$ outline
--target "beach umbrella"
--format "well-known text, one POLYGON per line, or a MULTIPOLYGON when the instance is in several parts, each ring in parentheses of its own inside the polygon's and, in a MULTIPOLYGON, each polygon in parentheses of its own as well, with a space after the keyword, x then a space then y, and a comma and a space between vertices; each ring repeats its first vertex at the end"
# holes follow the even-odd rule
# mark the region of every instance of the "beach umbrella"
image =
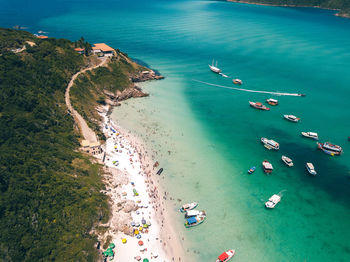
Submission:
POLYGON ((127 243, 127 239, 123 238, 122 241, 123 244, 127 243))
POLYGON ((143 241, 139 240, 141 241, 138 241, 138 245, 141 246, 144 244, 143 241))
POLYGON ((135 226, 135 222, 133 220, 131 223, 132 228, 133 227, 135 226))
POLYGON ((109 246, 109 247, 113 249, 115 246, 115 244, 114 243, 110 243, 109 246))
POLYGON ((136 256, 135 258, 138 262, 139 260, 140 262, 141 258, 140 256, 136 256))
POLYGON ((142 224, 146 224, 146 220, 144 219, 142 219, 141 222, 142 224))
POLYGON ((146 257, 145 259, 144 257, 143 262, 149 262, 149 261, 146 257))
POLYGON ((135 226, 138 227, 141 225, 139 223, 135 223, 135 226))
POLYGON ((139 234, 139 230, 137 229, 135 229, 134 232, 135 235, 138 235, 139 234))
POLYGON ((139 228, 139 231, 142 231, 143 229, 143 227, 141 225, 139 228))
POLYGON ((135 236, 137 237, 135 238, 140 239, 141 238, 141 234, 139 234, 135 236))
POLYGON ((148 228, 148 225, 146 224, 143 225, 144 228, 148 228))

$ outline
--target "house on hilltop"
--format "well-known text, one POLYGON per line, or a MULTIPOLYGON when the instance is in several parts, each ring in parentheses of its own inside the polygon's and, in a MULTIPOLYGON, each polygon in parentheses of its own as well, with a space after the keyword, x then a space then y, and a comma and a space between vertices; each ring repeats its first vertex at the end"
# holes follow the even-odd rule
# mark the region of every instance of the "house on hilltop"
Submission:
POLYGON ((114 56, 114 54, 115 50, 111 47, 107 45, 104 43, 97 43, 92 46, 92 52, 95 54, 101 53, 105 56, 114 56))

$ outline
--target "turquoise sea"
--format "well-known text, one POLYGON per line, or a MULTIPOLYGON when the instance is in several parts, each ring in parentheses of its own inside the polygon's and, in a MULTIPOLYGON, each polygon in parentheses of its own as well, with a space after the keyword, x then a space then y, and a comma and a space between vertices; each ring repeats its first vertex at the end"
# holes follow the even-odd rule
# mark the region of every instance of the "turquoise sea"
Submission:
POLYGON ((166 76, 165 80, 141 84, 151 95, 147 98, 130 100, 113 112, 113 117, 141 137, 164 169, 163 175, 159 178, 172 199, 168 198, 167 202, 180 238, 184 237, 183 246, 187 256, 185 261, 214 261, 221 252, 232 247, 238 251, 233 261, 350 261, 350 142, 346 140, 350 133, 350 20, 333 16, 333 11, 305 8, 285 8, 229 3, 221 1, 171 0, 128 1, 108 0, 99 2, 87 0, 41 1, 0 1, 0 27, 11 27, 15 25, 27 26, 30 32, 47 31, 49 36, 77 39, 82 36, 90 42, 105 42, 128 53, 130 57, 140 59, 166 76), (306 93, 305 97, 276 97, 281 103, 267 113, 249 108, 248 101, 263 101, 271 96, 265 94, 249 93, 205 85, 194 81, 195 79, 226 86, 233 86, 232 81, 209 71, 208 64, 215 58, 225 74, 242 79, 246 89, 306 93), (198 228, 184 229, 182 216, 176 211, 181 202, 198 201, 208 214, 208 220, 198 228), (321 142, 330 141, 343 147, 344 155, 337 157, 331 157, 316 149, 316 142, 299 136, 301 131, 314 131, 319 133, 321 142), (271 195, 282 191, 282 202, 273 210, 265 210, 264 203, 271 195), (272 152, 265 149, 258 140, 263 136, 280 142, 280 150, 272 152), (276 170, 267 177, 261 170, 261 161, 268 159, 276 170), (305 172, 305 162, 312 162, 319 173, 315 178, 305 172), (301 122, 296 124, 283 120, 282 114, 293 114, 301 117, 301 122), (292 158, 295 166, 289 169, 281 160, 282 153, 292 158), (246 173, 251 165, 257 165, 257 170, 252 176, 246 173))

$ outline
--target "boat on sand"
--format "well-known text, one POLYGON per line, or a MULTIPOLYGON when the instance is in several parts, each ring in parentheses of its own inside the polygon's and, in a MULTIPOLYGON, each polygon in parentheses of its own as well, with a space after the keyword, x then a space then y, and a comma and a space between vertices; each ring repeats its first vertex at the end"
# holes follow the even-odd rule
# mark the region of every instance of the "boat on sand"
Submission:
POLYGON ((269 199, 265 204, 266 208, 273 208, 280 202, 281 198, 279 195, 275 194, 274 195, 269 198, 269 199))
POLYGON ((250 106, 254 108, 262 110, 266 110, 267 111, 271 109, 267 107, 260 102, 253 102, 249 101, 250 106))
POLYGON ((230 260, 235 254, 235 250, 234 250, 231 249, 227 251, 222 253, 218 258, 216 261, 217 262, 226 262, 230 260))
POLYGON ((282 155, 282 158, 281 158, 284 163, 288 166, 290 167, 294 166, 293 162, 289 157, 282 155))
POLYGON ((180 209, 181 212, 183 213, 189 210, 191 210, 197 207, 198 205, 198 203, 196 202, 191 202, 193 203, 184 204, 180 209))

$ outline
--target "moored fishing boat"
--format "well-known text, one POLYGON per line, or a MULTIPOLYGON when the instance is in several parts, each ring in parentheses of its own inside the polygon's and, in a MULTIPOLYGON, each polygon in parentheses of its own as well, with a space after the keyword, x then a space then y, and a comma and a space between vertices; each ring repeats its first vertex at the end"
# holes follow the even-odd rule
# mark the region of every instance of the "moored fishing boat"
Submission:
POLYGON ((317 143, 319 149, 323 150, 326 153, 330 155, 339 155, 343 153, 342 147, 333 144, 329 142, 324 142, 326 143, 317 143))
POLYGON ((214 59, 212 62, 212 65, 210 65, 208 64, 209 67, 211 71, 218 74, 221 73, 221 68, 220 70, 217 66, 217 60, 216 63, 215 67, 214 65, 214 59))
POLYGON ((318 174, 317 173, 312 163, 306 163, 306 168, 309 173, 314 176, 318 174))
POLYGON ((302 136, 316 140, 320 139, 318 138, 318 134, 314 132, 301 132, 302 136))
POLYGON ((264 147, 270 150, 270 149, 279 150, 279 143, 276 142, 276 141, 262 137, 261 140, 261 141, 264 145, 264 147))
POLYGON ((197 207, 198 205, 198 203, 194 202, 186 204, 184 204, 180 209, 180 210, 182 213, 187 211, 190 210, 191 210, 197 207))
POLYGON ((188 210, 190 211, 186 211, 185 216, 185 218, 194 217, 200 215, 206 215, 206 214, 205 210, 188 210))
POLYGON ((265 100, 267 101, 266 102, 271 105, 276 106, 274 105, 278 105, 278 100, 270 98, 265 100))
POLYGON ((271 109, 267 107, 260 102, 253 102, 249 101, 250 106, 256 108, 256 109, 265 110, 267 111, 271 109))
POLYGON ((281 198, 279 195, 275 194, 274 195, 269 198, 269 199, 265 204, 266 208, 273 208, 280 202, 281 198))
POLYGON ((283 115, 285 119, 290 121, 293 122, 299 122, 300 118, 297 117, 293 115, 283 115))
POLYGON ((262 162, 262 165, 265 173, 269 174, 272 173, 273 169, 273 168, 272 164, 265 160, 262 162))
POLYGON ((293 162, 292 161, 289 157, 282 155, 282 158, 281 158, 284 163, 290 167, 294 166, 293 162))
POLYGON ((249 174, 253 174, 251 173, 255 172, 256 168, 255 166, 252 166, 248 171, 249 174))
POLYGON ((230 260, 235 254, 235 250, 230 249, 230 250, 227 251, 222 253, 219 257, 218 255, 218 260, 217 258, 216 262, 226 262, 230 260))
POLYGON ((234 84, 238 85, 242 85, 243 81, 242 83, 242 80, 238 79, 234 79, 232 80, 234 84))
POLYGON ((186 228, 187 228, 199 225, 199 224, 203 223, 206 218, 206 215, 201 214, 203 215, 198 215, 194 217, 191 217, 187 218, 185 224, 184 224, 186 228))

